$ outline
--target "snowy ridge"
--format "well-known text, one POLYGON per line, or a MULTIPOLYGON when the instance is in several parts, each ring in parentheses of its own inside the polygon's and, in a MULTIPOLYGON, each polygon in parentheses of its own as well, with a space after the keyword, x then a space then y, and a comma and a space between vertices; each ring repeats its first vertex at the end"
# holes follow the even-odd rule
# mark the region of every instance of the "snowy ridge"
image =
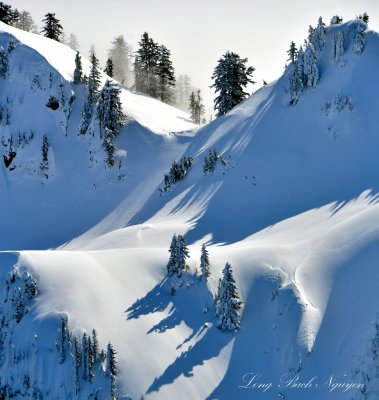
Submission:
MULTIPOLYGON (((291 64, 280 79, 261 89, 229 113, 194 133, 165 136, 153 135, 135 122, 126 126, 117 144, 119 148, 128 150, 125 168, 127 187, 121 186, 97 166, 90 172, 81 173, 74 186, 91 183, 88 197, 80 191, 78 197, 88 208, 81 206, 81 218, 94 211, 102 201, 108 203, 100 218, 89 220, 87 233, 78 236, 78 230, 57 249, 49 251, 18 251, 16 260, 7 253, 1 254, 3 278, 14 266, 33 275, 40 290, 26 318, 16 325, 10 339, 16 349, 32 344, 19 338, 20 333, 56 332, 60 315, 68 315, 68 327, 71 332, 91 332, 95 327, 102 349, 110 340, 117 352, 119 396, 152 399, 261 399, 286 398, 295 400, 346 399, 376 399, 375 323, 378 314, 377 271, 379 224, 377 157, 379 117, 375 100, 379 85, 377 73, 379 39, 377 33, 366 31, 362 55, 353 52, 357 21, 327 27, 325 44, 318 54, 317 65, 320 79, 315 87, 302 89, 296 105, 290 106, 289 79, 295 68, 291 64), (214 295, 226 261, 231 264, 244 307, 240 332, 225 333, 217 330, 214 312, 214 295), (184 236, 189 246, 188 272, 180 283, 167 278, 168 249, 174 233, 184 236), (165 192, 159 189, 172 161, 184 156, 193 157, 193 163, 183 179, 165 192), (212 273, 207 284, 199 278, 200 252, 203 243, 207 243, 212 273), (316 377, 313 386, 300 390, 283 381, 286 373, 304 383, 316 377), (203 173, 204 160, 210 150, 218 153, 213 173, 203 173), (333 52, 334 36, 344 31, 343 51, 337 63, 333 52), (334 382, 354 382, 354 387, 332 387, 334 382), (178 285, 173 296, 172 284, 178 285), (116 195, 117 201, 107 199, 116 195)), ((52 193, 50 199, 65 194, 58 184, 70 185, 56 161, 56 186, 43 185, 52 193)), ((21 375, 30 367, 25 363, 13 363, 8 360, 1 368, 21 375)), ((46 379, 44 392, 59 393, 55 379, 46 379)), ((64 381, 60 389, 73 394, 72 382, 64 381)), ((86 399, 90 392, 85 390, 76 397, 86 399)), ((17 183, 8 182, 9 190, 14 191, 17 183)), ((49 359, 43 349, 39 361, 49 359)), ((60 156, 70 154, 68 144, 60 156)), ((18 223, 22 226, 25 216, 19 216, 18 223)), ((97 382, 91 391, 103 385, 97 382)))

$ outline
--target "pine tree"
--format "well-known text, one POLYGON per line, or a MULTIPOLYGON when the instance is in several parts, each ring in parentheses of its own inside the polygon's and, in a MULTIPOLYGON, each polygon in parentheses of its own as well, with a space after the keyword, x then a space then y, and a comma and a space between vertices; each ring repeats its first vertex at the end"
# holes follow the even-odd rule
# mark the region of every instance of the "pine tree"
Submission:
POLYGON ((60 328, 59 349, 59 354, 60 352, 59 359, 59 363, 62 364, 64 363, 66 356, 66 346, 68 343, 68 330, 67 323, 66 319, 62 316, 60 320, 60 328))
POLYGON ((342 24, 343 20, 343 18, 337 15, 336 15, 332 17, 330 24, 342 24))
POLYGON ((80 372, 81 360, 82 356, 81 351, 78 339, 75 335, 74 340, 74 355, 75 375, 75 390, 77 395, 80 391, 80 372))
POLYGON ((92 343, 91 338, 92 337, 88 336, 88 351, 87 355, 88 367, 88 381, 91 383, 93 383, 95 375, 94 373, 93 366, 95 361, 94 360, 93 347, 92 343))
POLYGON ((0 46, 0 77, 4 78, 5 79, 7 78, 8 68, 9 61, 7 52, 6 52, 2 46, 0 46))
POLYGON ((189 256, 189 252, 183 236, 179 235, 177 237, 174 233, 171 244, 169 249, 170 255, 169 261, 166 267, 169 276, 175 275, 179 278, 181 277, 183 272, 187 269, 186 260, 189 256))
POLYGON ((90 105, 94 105, 95 104, 97 100, 99 95, 100 81, 100 77, 99 62, 94 53, 92 53, 91 60, 91 67, 90 74, 88 78, 88 101, 90 105))
POLYGON ((73 83, 77 85, 81 84, 83 80, 83 75, 81 59, 79 52, 76 53, 75 62, 75 68, 73 76, 73 83))
POLYGON ((100 353, 99 348, 99 344, 96 330, 94 328, 92 331, 92 343, 93 351, 92 349, 94 363, 96 363, 98 359, 100 353))
POLYGON ((174 90, 176 80, 173 66, 170 57, 171 53, 165 46, 161 45, 159 48, 159 57, 158 61, 157 72, 159 83, 159 99, 163 102, 170 104, 174 102, 175 97, 174 90))
POLYGON ((333 35, 333 56, 334 60, 338 63, 340 63, 341 58, 344 53, 344 42, 345 36, 343 31, 339 31, 338 33, 333 35))
POLYGON ((309 38, 308 41, 313 45, 315 50, 317 53, 321 52, 326 42, 326 30, 325 25, 323 22, 322 17, 319 17, 318 23, 315 29, 310 30, 309 38))
POLYGON ((207 250, 205 244, 203 244, 201 250, 200 266, 201 272, 201 276, 207 281, 210 275, 210 270, 209 255, 207 250))
POLYGON ((361 55, 363 53, 365 46, 365 32, 367 28, 367 26, 363 21, 358 19, 356 22, 356 30, 353 43, 353 54, 357 55, 361 55))
POLYGON ((67 42, 67 45, 72 49, 78 52, 79 50, 79 42, 77 36, 75 34, 71 33, 67 42))
POLYGON ((107 362, 107 366, 106 371, 111 380, 111 398, 112 400, 117 399, 117 392, 116 388, 115 381, 117 374, 116 352, 111 344, 112 343, 108 343, 107 350, 107 357, 106 355, 107 362))
POLYGON ((158 96, 158 72, 159 50, 158 44, 154 42, 152 38, 151 39, 146 31, 142 36, 142 37, 139 43, 139 48, 136 53, 134 69, 135 73, 135 89, 152 97, 157 98, 158 96))
POLYGON ((213 173, 215 170, 216 164, 220 156, 215 148, 214 150, 213 148, 213 152, 210 148, 209 151, 208 155, 204 158, 203 171, 206 174, 213 173))
POLYGON ((12 25, 19 29, 29 32, 37 31, 36 30, 36 26, 30 12, 23 10, 19 15, 19 19, 13 22, 12 21, 12 25))
POLYGON ((83 333, 82 342, 82 355, 83 375, 83 379, 86 380, 88 379, 88 338, 86 334, 87 333, 83 333))
POLYGON ((317 65, 317 53, 315 47, 309 42, 304 54, 304 74, 306 77, 306 83, 309 88, 314 88, 317 86, 319 79, 319 71, 317 65))
POLYGON ((297 57, 298 49, 296 47, 295 43, 292 41, 290 45, 290 49, 287 52, 287 53, 289 57, 287 61, 295 62, 295 61, 297 57))
POLYGON ((47 135, 43 135, 42 146, 42 159, 40 165, 40 170, 42 174, 45 178, 48 178, 48 176, 47 172, 49 168, 49 162, 48 158, 49 144, 48 140, 47 135))
POLYGON ((55 13, 47 13, 44 18, 42 22, 46 23, 45 24, 42 30, 42 33, 44 33, 44 36, 59 42, 60 35, 62 34, 63 30, 63 28, 60 22, 56 17, 55 19, 55 13))
POLYGON ((304 53, 302 47, 300 47, 297 58, 294 64, 293 69, 292 75, 290 77, 290 104, 293 105, 297 103, 300 95, 302 92, 304 84, 304 53))
POLYGON ((191 119, 194 123, 195 122, 196 116, 196 100, 195 93, 196 92, 192 91, 190 96, 189 99, 189 107, 191 119))
POLYGON ((112 58, 109 57, 107 60, 105 70, 104 68, 104 72, 110 77, 113 78, 113 63, 112 58))
POLYGON ((240 328, 241 318, 240 310, 242 306, 235 283, 231 266, 228 262, 226 264, 223 271, 223 275, 216 298, 216 309, 217 325, 220 330, 225 331, 233 331, 240 328))
POLYGON ((247 97, 249 95, 242 90, 247 86, 248 83, 254 83, 251 78, 255 69, 250 66, 246 68, 247 58, 241 59, 238 54, 228 51, 225 55, 220 58, 212 76, 214 83, 211 87, 215 89, 215 91, 219 95, 214 99, 215 110, 218 110, 217 116, 224 115, 247 97))
POLYGON ((0 2, 0 21, 6 24, 11 25, 17 22, 19 18, 19 14, 17 10, 13 10, 11 6, 3 2, 0 2))
POLYGON ((116 37, 112 43, 113 47, 109 50, 108 55, 111 60, 112 58, 113 66, 113 75, 108 75, 112 77, 119 82, 126 85, 130 85, 130 76, 131 72, 130 59, 131 48, 130 47, 122 35, 116 37))

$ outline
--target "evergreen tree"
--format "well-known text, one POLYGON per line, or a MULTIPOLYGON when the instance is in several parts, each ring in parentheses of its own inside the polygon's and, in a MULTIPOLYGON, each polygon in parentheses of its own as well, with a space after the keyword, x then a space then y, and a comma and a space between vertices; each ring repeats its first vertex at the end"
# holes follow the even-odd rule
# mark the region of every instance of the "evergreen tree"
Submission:
POLYGON ((363 21, 358 19, 356 22, 356 30, 353 43, 353 54, 357 55, 361 55, 363 53, 365 46, 365 32, 367 28, 367 25, 363 21))
POLYGON ((319 79, 319 71, 317 65, 317 53, 315 47, 309 42, 304 54, 304 74, 306 77, 306 83, 309 88, 314 88, 317 86, 319 79))
POLYGON ((12 25, 19 29, 29 32, 33 32, 37 29, 33 19, 30 13, 30 12, 24 10, 19 14, 19 18, 15 21, 12 22, 12 25))
POLYGON ((88 368, 88 381, 91 383, 93 383, 95 375, 94 372, 93 368, 94 362, 93 345, 92 344, 91 338, 92 337, 88 336, 88 354, 87 358, 88 368))
POLYGON ((83 375, 83 379, 86 380, 88 379, 88 347, 89 349, 88 342, 88 338, 86 334, 87 333, 83 333, 82 342, 82 355, 83 375))
POLYGON ((295 105, 298 101, 299 97, 302 92, 304 84, 304 53, 302 47, 300 47, 297 58, 294 64, 293 68, 293 72, 290 78, 290 104, 295 105))
POLYGON ((92 351, 93 355, 93 359, 94 363, 96 363, 98 359, 100 352, 99 348, 99 344, 96 330, 94 328, 92 331, 92 347, 93 347, 92 351))
POLYGON ((313 45, 317 53, 319 53, 323 48, 326 42, 326 30, 325 25, 322 20, 322 17, 319 17, 318 23, 315 29, 310 30, 309 39, 308 41, 313 45))
POLYGON ((295 43, 292 41, 290 45, 290 49, 287 52, 287 53, 289 57, 287 61, 295 62, 295 61, 297 57, 298 49, 296 47, 295 43))
POLYGON ((13 10, 11 6, 3 2, 0 2, 0 21, 5 23, 6 24, 11 25, 17 23, 17 22, 19 18, 19 13, 17 10, 13 10))
POLYGON ((200 266, 202 278, 203 278, 207 281, 210 275, 210 270, 209 255, 205 245, 203 243, 201 251, 200 266))
POLYGON ((179 235, 177 237, 174 233, 170 247, 169 251, 170 255, 169 261, 166 267, 169 276, 177 275, 179 279, 182 275, 183 271, 187 270, 186 260, 189 256, 189 252, 183 236, 179 235))
POLYGON ((49 168, 48 154, 49 148, 49 144, 48 140, 47 135, 43 135, 42 146, 42 160, 40 164, 40 170, 42 174, 45 178, 48 178, 48 176, 47 172, 49 168))
POLYGON ((201 123, 202 116, 204 115, 204 110, 205 110, 204 106, 202 102, 201 91, 197 90, 196 96, 194 91, 193 93, 192 91, 189 101, 189 106, 191 118, 194 123, 199 124, 201 123))
POLYGON ((107 60, 105 70, 104 68, 104 72, 110 77, 113 78, 113 68, 114 70, 112 58, 109 57, 107 60))
POLYGON ((64 363, 66 356, 66 346, 68 343, 68 330, 67 323, 66 319, 62 316, 60 320, 60 328, 59 349, 59 354, 60 352, 59 359, 59 363, 62 364, 64 363))
POLYGON ((359 15, 358 19, 362 20, 366 25, 367 25, 369 21, 369 17, 367 13, 365 13, 367 12, 363 13, 363 15, 359 15))
POLYGON ((91 57, 91 67, 90 74, 88 78, 88 98, 87 98, 90 105, 94 105, 97 102, 99 94, 100 82, 100 77, 99 62, 94 53, 93 53, 91 57))
POLYGON ((338 33, 333 35, 333 57, 336 62, 339 63, 341 58, 344 53, 344 40, 345 36, 343 31, 339 31, 338 33))
POLYGON ((60 35, 62 34, 63 30, 63 28, 60 22, 56 17, 55 19, 55 13, 47 13, 44 18, 42 22, 45 24, 42 30, 42 33, 44 33, 44 36, 59 42, 60 35))
POLYGON ((171 53, 165 46, 161 45, 159 48, 159 57, 158 62, 157 73, 159 81, 159 89, 158 87, 159 95, 159 99, 163 102, 170 104, 174 103, 175 93, 174 95, 175 78, 174 69, 170 57, 171 53))
POLYGON ((111 344, 112 343, 108 343, 107 350, 107 367, 106 371, 111 380, 111 398, 112 400, 117 399, 117 392, 116 388, 115 381, 117 374, 116 352, 111 344))
POLYGON ((139 48, 136 53, 134 69, 135 73, 135 89, 152 97, 157 98, 158 96, 158 72, 159 52, 159 48, 158 44, 154 42, 152 38, 151 39, 146 31, 142 36, 142 37, 139 43, 139 48))
POLYGON ((214 150, 213 148, 213 152, 210 148, 209 151, 208 155, 204 158, 203 171, 206 174, 213 173, 215 170, 216 164, 220 156, 215 148, 214 150))
POLYGON ((343 18, 337 15, 336 15, 332 17, 330 24, 342 24, 343 20, 343 18))
POLYGON ((75 335, 74 340, 74 355, 75 375, 75 389, 77 396, 80 391, 80 376, 81 356, 81 351, 78 339, 75 335))
POLYGON ((215 91, 219 95, 214 99, 215 108, 218 112, 217 116, 220 116, 228 112, 247 97, 249 95, 242 90, 247 86, 248 83, 254 83, 251 78, 255 69, 250 66, 246 68, 247 58, 241 59, 238 54, 228 51, 225 55, 220 58, 212 76, 214 83, 211 87, 215 89, 215 91))
POLYGON ((71 33, 67 42, 67 45, 72 49, 78 52, 79 50, 79 42, 77 36, 75 34, 71 33))
POLYGON ((241 318, 240 310, 242 306, 235 283, 231 266, 228 262, 226 264, 223 271, 223 275, 216 298, 216 307, 217 327, 223 331, 233 331, 240 328, 241 318))
POLYGON ((78 51, 76 54, 75 61, 75 68, 73 76, 73 83, 77 85, 81 84, 83 80, 83 75, 81 57, 78 51))
POLYGON ((4 78, 5 80, 7 77, 9 60, 8 57, 8 53, 6 52, 2 46, 0 46, 0 77, 4 78))
POLYGON ((126 85, 130 85, 130 76, 131 72, 130 59, 131 50, 130 47, 122 35, 116 37, 112 43, 113 47, 109 50, 108 55, 111 60, 112 58, 113 66, 113 75, 108 75, 112 77, 119 82, 126 85))

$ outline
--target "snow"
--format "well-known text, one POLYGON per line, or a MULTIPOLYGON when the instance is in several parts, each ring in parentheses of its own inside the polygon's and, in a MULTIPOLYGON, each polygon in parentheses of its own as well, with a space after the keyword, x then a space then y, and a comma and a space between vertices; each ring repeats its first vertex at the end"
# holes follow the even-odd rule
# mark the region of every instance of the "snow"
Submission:
MULTIPOLYGON (((62 313, 67 314, 70 329, 74 332, 98 330, 101 348, 110 341, 117 352, 120 394, 151 399, 273 399, 282 394, 293 400, 346 399, 360 394, 355 390, 331 389, 329 381, 360 382, 356 369, 362 368, 372 336, 372 324, 377 318, 378 291, 379 221, 377 158, 379 117, 375 100, 379 85, 376 69, 379 51, 378 34, 367 30, 365 51, 358 57, 352 51, 355 22, 328 27, 326 43, 318 63, 320 79, 316 87, 301 94, 297 105, 289 107, 288 82, 290 68, 279 80, 261 89, 226 115, 198 130, 180 133, 191 128, 178 111, 155 100, 124 90, 122 99, 129 116, 135 120, 124 127, 117 142, 118 156, 125 163, 120 173, 104 170, 99 155, 97 164, 88 168, 87 140, 74 135, 80 111, 74 103, 67 130, 52 136, 55 171, 51 181, 43 182, 19 173, 13 175, 3 167, 0 183, 6 195, 1 197, 1 218, 6 235, 0 239, 0 248, 18 251, 2 254, 2 281, 14 263, 37 277, 41 290, 30 312, 13 334, 14 345, 27 349, 30 343, 17 332, 54 332, 54 324, 62 313), (213 297, 226 262, 230 262, 243 305, 241 328, 238 332, 225 333, 217 330, 213 297), (167 278, 166 269, 173 234, 183 235, 189 245, 189 273, 184 275, 182 288, 178 278, 167 278), (183 156, 194 157, 193 165, 183 180, 163 194, 158 190, 173 161, 183 156), (201 246, 207 244, 210 262, 210 276, 207 284, 199 277, 201 246), (345 51, 338 66, 333 58, 333 35, 345 30, 345 51), (288 373, 297 374, 304 383, 315 377, 319 385, 301 389, 292 387, 283 377, 288 373), (204 157, 214 148, 223 157, 216 162, 215 173, 203 174, 204 157), (337 97, 351 96, 353 108, 334 108, 327 114, 324 105, 337 97), (255 373, 266 386, 252 386, 250 379, 255 373), (171 294, 172 284, 176 287, 176 295, 171 294)), ((23 43, 39 52, 65 78, 63 63, 45 44, 47 40, 2 26, 5 31, 15 34, 23 43)), ((1 368, 21 372, 28 366, 4 364, 1 368)), ((52 376, 46 379, 46 387, 58 392, 52 376)), ((51 118, 48 127, 59 126, 59 118, 51 118)), ((20 88, 5 87, 9 95, 20 88)), ((39 58, 27 49, 25 57, 39 58)), ((52 115, 44 109, 41 119, 52 115)), ((23 58, 20 47, 14 57, 23 58)), ((29 159, 26 153, 19 162, 29 159)))

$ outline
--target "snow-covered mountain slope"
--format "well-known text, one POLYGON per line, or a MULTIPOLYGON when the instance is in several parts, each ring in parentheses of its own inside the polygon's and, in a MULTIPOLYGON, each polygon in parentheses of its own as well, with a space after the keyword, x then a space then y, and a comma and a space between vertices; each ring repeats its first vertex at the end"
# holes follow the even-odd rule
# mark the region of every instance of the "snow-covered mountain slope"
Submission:
MULTIPOLYGON (((147 195, 148 190, 159 183, 165 167, 182 152, 187 143, 186 135, 177 133, 194 128, 185 113, 151 98, 132 92, 126 88, 121 88, 121 98, 127 121, 117 140, 120 157, 118 161, 119 170, 106 171, 104 167, 104 152, 100 138, 78 135, 85 92, 83 87, 71 83, 74 66, 75 52, 60 43, 1 24, 0 42, 8 59, 6 75, 0 82, 1 138, 0 153, 8 158, 12 150, 17 154, 9 167, 1 163, 0 184, 5 196, 1 196, 0 211, 3 229, 8 233, 0 240, 0 249, 45 248, 59 245, 92 227, 117 206, 129 192, 137 186, 142 177, 155 184, 145 186, 140 196, 147 195), (49 139, 49 179, 44 179, 40 172, 42 139, 44 134, 49 139), (60 103, 57 110, 47 107, 51 98, 59 99, 60 103), (140 157, 142 148, 149 162, 140 157), (8 51, 10 42, 12 51, 8 51)), ((90 63, 83 58, 83 71, 88 74, 90 63)), ((102 75, 103 84, 106 77, 102 75)))
MULTIPOLYGON (((320 77, 317 87, 303 90, 296 105, 289 105, 289 81, 295 67, 291 64, 280 79, 261 89, 229 113, 196 132, 165 136, 154 135, 135 121, 124 128, 117 144, 119 148, 127 150, 124 181, 97 164, 75 178, 80 212, 76 210, 76 199, 69 201, 72 182, 56 162, 56 177, 37 188, 35 180, 30 180, 28 188, 35 191, 31 203, 45 191, 59 199, 52 210, 55 230, 59 221, 63 227, 72 207, 80 223, 92 226, 82 235, 75 237, 80 229, 69 229, 70 241, 51 251, 25 251, 1 254, 3 296, 8 302, 2 309, 9 326, 2 325, 1 367, 2 385, 19 389, 19 395, 32 393, 20 380, 24 375, 48 398, 94 398, 97 389, 99 398, 110 398, 109 375, 103 375, 100 361, 95 362, 95 382, 91 385, 83 377, 80 391, 74 386, 75 364, 70 358, 60 364, 59 351, 73 352, 72 345, 62 343, 59 321, 63 315, 73 339, 96 329, 101 349, 110 341, 117 352, 118 372, 117 383, 120 396, 151 399, 323 399, 377 399, 378 328, 374 324, 378 313, 377 270, 379 231, 377 152, 379 142, 376 94, 379 88, 376 66, 379 61, 379 36, 370 30, 365 33, 365 48, 360 56, 353 53, 357 22, 327 27, 326 43, 317 60, 320 77), (239 293, 244 303, 241 330, 226 334, 216 328, 214 298, 223 267, 227 261, 232 265, 239 293), (174 233, 184 235, 189 245, 189 270, 180 282, 167 277, 168 248, 174 233), (163 174, 169 170, 171 161, 182 156, 193 157, 193 164, 182 181, 163 192, 163 174), (211 265, 211 275, 207 284, 197 276, 202 243, 207 243, 211 265), (204 174, 203 165, 209 150, 219 153, 213 173, 204 174), (338 61, 333 57, 334 37, 344 31, 344 52, 338 61), (32 296, 21 296, 17 293, 30 293, 30 279, 25 271, 34 277, 39 290, 32 296), (39 371, 53 370, 56 379, 39 371), (41 366, 37 374, 33 369, 34 362, 41 366), (107 204, 100 214, 99 204, 107 204), (27 304, 20 308, 22 298, 27 304)), ((23 215, 18 209, 13 212, 20 230, 24 230, 30 208, 23 215)), ((63 133, 59 150, 62 158, 73 150, 63 133)), ((49 239, 41 235, 41 246, 25 240, 31 248, 42 247, 49 239)), ((18 183, 7 179, 10 193, 18 183)), ((10 195, 0 201, 12 208, 10 195)), ((75 136, 75 140, 84 147, 89 143, 75 136)), ((25 186, 26 179, 19 173, 19 180, 25 186)), ((66 168, 76 169, 75 165, 64 163, 66 168)))

